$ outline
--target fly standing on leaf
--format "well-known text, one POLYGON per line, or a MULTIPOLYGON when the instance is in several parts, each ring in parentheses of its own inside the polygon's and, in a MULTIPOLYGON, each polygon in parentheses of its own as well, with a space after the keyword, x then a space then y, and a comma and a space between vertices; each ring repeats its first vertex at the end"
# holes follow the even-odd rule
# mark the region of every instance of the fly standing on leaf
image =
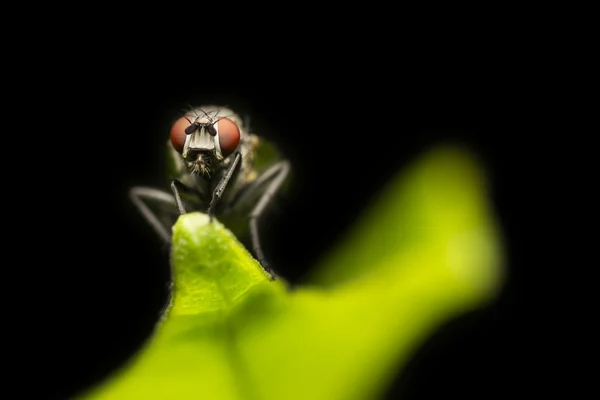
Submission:
POLYGON ((173 123, 167 145, 167 160, 172 193, 148 187, 133 187, 130 191, 131 200, 165 243, 171 241, 171 228, 179 215, 192 211, 207 212, 211 221, 216 216, 240 238, 245 238, 249 232, 250 245, 255 257, 273 280, 275 275, 265 258, 260 243, 258 224, 260 218, 275 195, 285 182, 290 170, 290 165, 269 142, 248 131, 248 127, 237 114, 227 108, 212 106, 191 109, 173 123))

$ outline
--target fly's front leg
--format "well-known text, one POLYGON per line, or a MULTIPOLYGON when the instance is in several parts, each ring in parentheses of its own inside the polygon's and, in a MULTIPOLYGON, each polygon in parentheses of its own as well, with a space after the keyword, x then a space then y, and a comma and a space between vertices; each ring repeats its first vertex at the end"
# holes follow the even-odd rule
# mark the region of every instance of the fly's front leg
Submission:
POLYGON ((197 195, 197 193, 193 190, 181 182, 177 180, 173 180, 171 183, 171 188, 173 192, 175 199, 176 204, 180 214, 185 214, 186 210, 182 200, 180 192, 183 192, 192 195, 197 195))
POLYGON ((231 179, 237 168, 241 163, 242 154, 238 151, 239 152, 235 152, 233 161, 226 172, 220 180, 214 190, 212 196, 208 209, 207 213, 211 222, 212 222, 214 215, 214 210, 218 202, 222 198, 223 193, 231 179))

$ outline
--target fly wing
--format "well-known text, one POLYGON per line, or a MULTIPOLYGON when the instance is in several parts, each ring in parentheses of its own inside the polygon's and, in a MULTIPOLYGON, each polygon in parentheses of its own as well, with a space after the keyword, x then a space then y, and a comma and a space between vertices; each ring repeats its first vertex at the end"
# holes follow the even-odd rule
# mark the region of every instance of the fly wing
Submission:
POLYGON ((285 159, 277 147, 277 146, 270 141, 262 137, 255 139, 256 143, 254 147, 254 158, 253 160, 254 168, 259 175, 276 163, 285 159))

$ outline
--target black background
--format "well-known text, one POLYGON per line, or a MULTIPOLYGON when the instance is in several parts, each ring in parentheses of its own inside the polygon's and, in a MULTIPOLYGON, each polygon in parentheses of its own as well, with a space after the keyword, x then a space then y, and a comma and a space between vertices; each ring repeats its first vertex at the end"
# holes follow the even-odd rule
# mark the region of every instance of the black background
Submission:
MULTIPOLYGON (((527 220, 532 178, 543 168, 530 158, 539 133, 523 118, 530 113, 527 89, 514 79, 521 73, 481 59, 476 64, 454 65, 457 55, 449 52, 422 63, 411 58, 366 60, 358 65, 355 58, 314 59, 298 53, 280 57, 244 59, 229 51, 219 55, 224 63, 208 63, 202 58, 182 58, 178 53, 138 52, 101 57, 94 55, 43 74, 43 84, 21 104, 40 124, 23 124, 23 131, 47 128, 55 135, 51 151, 28 155, 24 192, 33 206, 23 203, 23 214, 38 226, 36 244, 18 252, 37 281, 33 306, 24 306, 27 329, 22 328, 32 355, 14 367, 37 384, 21 386, 22 393, 43 392, 43 398, 63 398, 95 383, 127 359, 150 333, 166 297, 167 264, 158 242, 127 198, 127 190, 134 185, 163 186, 162 156, 170 119, 189 104, 222 104, 250 117, 253 130, 278 143, 296 171, 292 193, 264 234, 265 252, 280 274, 292 282, 300 282, 308 267, 334 243, 389 177, 435 143, 453 141, 465 144, 477 152, 487 168, 492 190, 490 197, 506 237, 508 282, 495 305, 452 321, 428 341, 389 391, 389 398, 422 399, 443 395, 471 398, 500 398, 525 389, 520 385, 530 380, 537 331, 529 329, 531 317, 524 306, 525 290, 535 272, 532 263, 527 220), (31 192, 29 183, 40 188, 31 192)), ((15 238, 26 235, 15 228, 15 238)))

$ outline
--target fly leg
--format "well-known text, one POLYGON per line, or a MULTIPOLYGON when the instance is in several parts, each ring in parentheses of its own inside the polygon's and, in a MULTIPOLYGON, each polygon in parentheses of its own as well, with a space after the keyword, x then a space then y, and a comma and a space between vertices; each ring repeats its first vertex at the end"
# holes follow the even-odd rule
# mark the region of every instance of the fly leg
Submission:
POLYGON ((141 186, 130 188, 129 195, 131 200, 149 224, 166 245, 170 242, 170 229, 174 219, 170 216, 175 202, 170 194, 156 189, 141 186))
POLYGON ((191 196, 198 196, 198 193, 184 184, 178 180, 174 179, 171 183, 171 189, 172 189, 176 204, 180 214, 185 214, 186 210, 184 204, 182 200, 181 193, 191 196))
POLYGON ((239 151, 234 154, 234 158, 231 164, 226 172, 222 177, 214 189, 207 213, 209 216, 211 223, 214 216, 214 210, 218 202, 221 198, 223 193, 236 170, 236 168, 240 165, 242 156, 239 151))
POLYGON ((275 280, 275 275, 273 270, 269 265, 264 255, 260 242, 258 226, 258 222, 260 217, 264 212, 276 193, 284 182, 290 171, 290 165, 288 161, 281 161, 268 169, 254 181, 244 188, 240 194, 235 200, 234 206, 250 201, 258 196, 258 201, 250 213, 250 219, 249 223, 251 240, 254 253, 257 259, 263 267, 271 276, 271 280, 275 280))
POLYGON ((272 281, 276 278, 273 270, 268 264, 264 256, 260 243, 258 229, 258 220, 275 194, 283 183, 289 172, 290 167, 288 161, 283 161, 283 162, 276 164, 270 169, 265 171, 264 175, 271 173, 272 175, 271 180, 265 190, 257 204, 252 211, 250 215, 250 232, 253 248, 256 254, 258 260, 266 271, 270 274, 272 281))

